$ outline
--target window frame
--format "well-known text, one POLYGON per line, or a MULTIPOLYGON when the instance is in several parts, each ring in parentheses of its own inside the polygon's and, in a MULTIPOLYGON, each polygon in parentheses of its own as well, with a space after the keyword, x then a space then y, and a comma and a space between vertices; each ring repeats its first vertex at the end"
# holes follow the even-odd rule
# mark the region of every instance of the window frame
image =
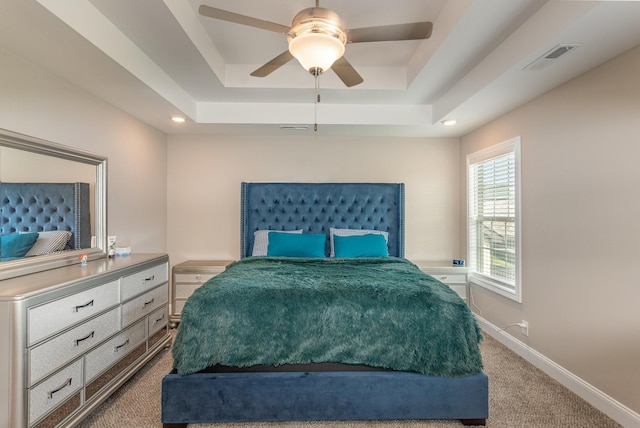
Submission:
POLYGON ((467 177, 467 252, 469 275, 469 282, 479 286, 520 303, 522 302, 521 257, 521 148, 521 137, 515 137, 506 141, 491 146, 476 152, 468 154, 466 159, 467 167, 466 171, 467 177), (472 186, 472 178, 471 169, 474 165, 491 160, 510 153, 514 155, 514 181, 513 190, 515 194, 514 201, 515 205, 514 226, 515 240, 513 248, 515 252, 514 262, 515 266, 514 279, 514 285, 495 277, 476 271, 477 248, 474 244, 472 234, 475 228, 471 227, 475 223, 472 211, 472 199, 475 195, 472 186))

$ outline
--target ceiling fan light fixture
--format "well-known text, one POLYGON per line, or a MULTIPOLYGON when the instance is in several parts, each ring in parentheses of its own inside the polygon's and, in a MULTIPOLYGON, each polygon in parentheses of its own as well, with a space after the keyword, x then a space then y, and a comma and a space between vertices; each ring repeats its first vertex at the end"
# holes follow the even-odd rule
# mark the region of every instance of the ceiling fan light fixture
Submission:
POLYGON ((345 51, 345 45, 341 40, 334 36, 319 32, 311 32, 298 35, 289 40, 289 51, 299 62, 303 68, 315 75, 330 69, 334 62, 343 56, 345 51))
POLYGON ((349 88, 365 81, 344 56, 346 43, 354 43, 429 39, 434 25, 430 22, 418 22, 351 29, 345 29, 340 17, 336 12, 319 6, 320 0, 315 0, 315 7, 303 9, 295 15, 291 27, 201 4, 198 10, 201 15, 211 18, 283 34, 288 37, 289 48, 249 74, 254 77, 265 77, 290 61, 296 58, 304 68, 316 77, 331 68, 342 82, 349 88))

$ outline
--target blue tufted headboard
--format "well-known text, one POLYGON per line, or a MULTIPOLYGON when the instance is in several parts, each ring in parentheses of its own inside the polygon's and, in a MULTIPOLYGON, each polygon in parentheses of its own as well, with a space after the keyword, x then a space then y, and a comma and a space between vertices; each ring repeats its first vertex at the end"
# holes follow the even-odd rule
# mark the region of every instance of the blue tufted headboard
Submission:
MULTIPOLYGON (((328 235, 330 227, 358 229, 375 229, 389 232, 388 247, 390 256, 404 257, 404 183, 252 183, 242 182, 241 187, 241 258, 252 255, 254 232, 259 229, 288 230, 303 229, 303 233, 323 233, 328 235)), ((329 255, 329 239, 324 252, 329 255)))
POLYGON ((90 197, 89 183, 0 183, 0 231, 2 235, 20 232, 36 232, 58 230, 72 231, 72 236, 67 245, 67 249, 91 248, 90 197))

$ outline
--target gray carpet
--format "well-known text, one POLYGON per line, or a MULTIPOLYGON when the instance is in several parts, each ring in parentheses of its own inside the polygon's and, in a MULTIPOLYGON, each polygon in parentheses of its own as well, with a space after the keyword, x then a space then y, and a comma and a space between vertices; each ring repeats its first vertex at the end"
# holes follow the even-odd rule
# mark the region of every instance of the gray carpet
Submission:
MULTIPOLYGON (((486 335, 481 347, 486 373, 489 377, 490 407, 487 428, 554 428, 597 428, 621 427, 621 426, 495 340, 486 335)), ((161 378, 171 370, 172 357, 169 351, 162 352, 78 426, 81 428, 104 428, 111 427, 160 428, 160 408, 161 378)), ((380 428, 428 428, 463 427, 459 421, 376 421, 370 422, 329 422, 247 423, 191 424, 190 428, 380 428)))

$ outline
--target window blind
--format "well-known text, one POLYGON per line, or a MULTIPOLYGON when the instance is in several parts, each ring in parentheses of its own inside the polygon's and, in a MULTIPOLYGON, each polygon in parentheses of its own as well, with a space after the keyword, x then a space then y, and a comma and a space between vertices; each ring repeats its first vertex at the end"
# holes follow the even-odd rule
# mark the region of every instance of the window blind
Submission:
POLYGON ((518 270, 518 193, 517 159, 514 144, 505 145, 470 156, 468 162, 469 193, 468 210, 468 230, 469 266, 471 273, 479 281, 512 294, 520 295, 517 288, 518 270))

